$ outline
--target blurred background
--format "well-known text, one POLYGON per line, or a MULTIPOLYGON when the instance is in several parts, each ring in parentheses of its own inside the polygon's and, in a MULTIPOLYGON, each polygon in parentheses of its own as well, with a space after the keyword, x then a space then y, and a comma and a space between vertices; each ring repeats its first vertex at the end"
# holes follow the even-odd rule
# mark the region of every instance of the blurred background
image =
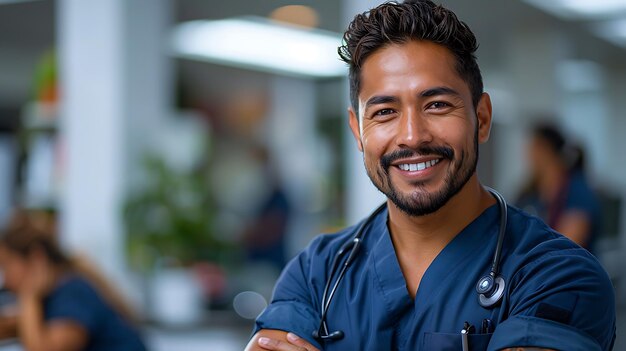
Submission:
MULTIPOLYGON (((68 251, 90 258, 140 311, 148 343, 153 350, 242 350, 250 334, 254 318, 265 306, 281 267, 317 234, 332 231, 359 220, 384 199, 370 184, 347 126, 348 90, 345 67, 335 55, 342 31, 353 16, 379 3, 371 0, 244 1, 168 0, 0 0, 0 228, 19 207, 49 228, 68 251)), ((624 279, 626 272, 626 209, 623 205, 626 185, 626 2, 617 0, 520 0, 503 2, 450 0, 442 1, 473 29, 480 43, 478 59, 495 110, 491 141, 481 149, 479 171, 483 182, 501 191, 513 204, 536 176, 529 129, 540 122, 558 126, 568 144, 583 152, 585 178, 596 197, 599 227, 594 236, 593 250, 613 279, 618 301, 618 336, 616 350, 626 350, 626 341, 619 335, 626 331, 624 279)), ((0 350, 19 349, 19 345, 9 342, 0 350)))

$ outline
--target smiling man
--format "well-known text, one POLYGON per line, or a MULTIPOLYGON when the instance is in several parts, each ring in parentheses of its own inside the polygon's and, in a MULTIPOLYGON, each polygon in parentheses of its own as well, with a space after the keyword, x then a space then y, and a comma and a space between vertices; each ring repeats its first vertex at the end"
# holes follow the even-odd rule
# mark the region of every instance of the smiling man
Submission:
POLYGON ((276 286, 272 302, 257 319, 255 333, 247 350, 538 350, 611 350, 615 336, 615 313, 613 289, 606 274, 592 255, 545 225, 542 221, 506 204, 498 194, 483 187, 477 177, 478 145, 488 141, 492 119, 490 96, 483 92, 482 77, 474 55, 478 45, 472 31, 449 10, 427 1, 388 2, 355 17, 344 35, 344 44, 339 50, 341 58, 349 64, 351 99, 349 123, 371 181, 387 198, 386 204, 358 224, 335 234, 319 236, 286 267, 276 286))

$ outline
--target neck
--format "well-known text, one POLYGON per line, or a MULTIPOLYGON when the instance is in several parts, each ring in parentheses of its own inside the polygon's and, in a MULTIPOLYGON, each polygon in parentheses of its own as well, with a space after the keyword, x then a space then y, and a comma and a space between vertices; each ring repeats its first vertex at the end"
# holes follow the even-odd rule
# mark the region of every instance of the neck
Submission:
POLYGON ((485 209, 494 204, 495 200, 488 191, 483 188, 474 174, 461 190, 441 208, 432 214, 421 216, 411 216, 405 213, 388 200, 389 214, 389 228, 396 251, 399 256, 408 255, 418 258, 423 257, 435 256, 464 228, 482 213, 485 209))

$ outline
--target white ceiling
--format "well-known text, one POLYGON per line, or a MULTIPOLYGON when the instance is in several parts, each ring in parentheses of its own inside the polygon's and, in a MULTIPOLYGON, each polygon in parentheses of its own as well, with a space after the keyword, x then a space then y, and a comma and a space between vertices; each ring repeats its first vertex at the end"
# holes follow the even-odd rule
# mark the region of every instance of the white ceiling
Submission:
MULTIPOLYGON (((475 32, 481 44, 479 59, 481 63, 496 67, 502 59, 499 48, 508 40, 514 40, 510 34, 517 28, 528 26, 553 26, 576 37, 573 52, 578 56, 602 62, 625 62, 626 50, 598 38, 587 28, 588 24, 582 21, 560 19, 546 13, 522 1, 464 0, 442 0, 444 4, 456 11, 460 18, 466 21, 475 32)), ((39 0, 0 5, 0 106, 24 104, 31 96, 33 70, 41 54, 54 45, 55 35, 54 0, 39 0)), ((219 1, 215 0, 177 0, 175 4, 174 21, 179 22, 195 19, 215 19, 246 15, 267 16, 277 7, 296 3, 310 6, 318 10, 321 29, 340 32, 343 27, 341 12, 341 0, 301 0, 297 1, 279 0, 266 0, 260 1, 242 0, 219 1)), ((178 60, 177 64, 183 81, 187 82, 187 89, 201 98, 208 95, 217 96, 228 95, 234 89, 265 89, 270 75, 207 64, 178 60)), ((337 85, 337 89, 342 89, 342 85, 337 85)))

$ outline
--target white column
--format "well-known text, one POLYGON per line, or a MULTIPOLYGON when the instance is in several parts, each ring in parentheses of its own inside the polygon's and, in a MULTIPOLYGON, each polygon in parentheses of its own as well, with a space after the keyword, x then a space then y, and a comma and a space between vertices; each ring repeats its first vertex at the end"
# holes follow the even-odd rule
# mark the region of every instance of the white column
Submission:
POLYGON ((16 162, 15 157, 17 146, 17 144, 13 136, 6 134, 0 133, 0 169, 3 170, 0 174, 0 228, 6 225, 12 210, 12 190, 13 188, 16 162))
MULTIPOLYGON (((122 0, 126 9, 124 37, 124 83, 125 133, 127 145, 125 152, 126 156, 127 177, 126 188, 132 190, 140 188, 146 176, 143 171, 142 162, 146 153, 151 151, 161 153, 164 144, 160 135, 166 134, 173 135, 172 124, 180 125, 184 122, 173 119, 174 99, 173 60, 168 51, 168 41, 174 10, 171 0, 122 0)), ((184 145, 187 140, 179 142, 184 145)))
POLYGON ((267 131, 270 150, 281 177, 282 182, 297 208, 291 221, 294 225, 289 228, 289 254, 295 253, 307 244, 316 228, 314 218, 310 215, 315 211, 312 207, 316 197, 316 191, 319 187, 320 172, 317 168, 318 163, 316 157, 318 150, 317 146, 316 123, 317 114, 315 82, 311 80, 281 76, 277 76, 272 79, 271 86, 271 106, 268 115, 269 119, 267 131))
POLYGON ((125 269, 122 207, 129 181, 138 173, 138 160, 149 145, 160 120, 167 114, 169 77, 167 62, 163 52, 167 19, 170 9, 168 0, 90 0, 59 0, 57 4, 58 42, 61 99, 60 103, 61 135, 64 140, 64 185, 60 201, 61 225, 61 241, 71 250, 86 254, 110 276, 117 279, 123 278, 125 269))
POLYGON ((86 254, 94 260, 109 274, 116 275, 123 270, 122 229, 120 206, 123 197, 124 127, 124 47, 123 43, 124 13, 123 0, 103 0, 99 1, 63 0, 58 3, 60 81, 62 94, 60 105, 61 115, 61 134, 65 141, 65 161, 64 188, 61 200, 61 240, 72 250, 86 254))
MULTIPOLYGON (((362 153, 358 151, 356 143, 349 128, 347 108, 350 106, 349 97, 349 85, 346 78, 345 91, 346 100, 345 119, 345 132, 346 134, 344 150, 344 155, 346 166, 346 205, 347 222, 351 224, 355 223, 366 216, 385 200, 385 196, 377 190, 370 180, 366 173, 363 162, 362 153)), ((343 4, 344 24, 345 29, 356 14, 361 13, 380 4, 381 0, 344 0, 343 4)))

